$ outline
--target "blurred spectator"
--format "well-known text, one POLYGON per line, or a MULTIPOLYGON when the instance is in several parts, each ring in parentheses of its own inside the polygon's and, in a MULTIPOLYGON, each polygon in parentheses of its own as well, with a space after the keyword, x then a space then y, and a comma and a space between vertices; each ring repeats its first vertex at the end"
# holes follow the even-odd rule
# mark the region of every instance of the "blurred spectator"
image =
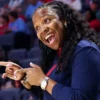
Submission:
POLYGON ((4 34, 6 29, 7 29, 9 23, 9 19, 7 15, 1 15, 0 18, 0 35, 3 35, 4 34))
POLYGON ((0 15, 3 15, 8 13, 8 10, 2 7, 0 9, 0 15))
POLYGON ((52 1, 54 0, 40 0, 45 3, 52 1))
POLYGON ((96 19, 90 22, 90 27, 96 30, 96 32, 100 32, 100 12, 99 10, 97 14, 96 12, 96 19))
POLYGON ((81 1, 79 0, 70 0, 69 5, 75 9, 79 11, 81 11, 82 7, 81 1))
POLYGON ((21 5, 21 3, 25 0, 10 0, 8 6, 9 9, 12 10, 16 7, 21 5))
POLYGON ((95 12, 99 10, 99 8, 100 4, 98 0, 94 0, 90 2, 90 9, 95 12))
POLYGON ((22 7, 20 6, 15 7, 12 11, 16 11, 18 14, 18 16, 26 22, 26 18, 25 17, 22 13, 22 7))
POLYGON ((92 28, 97 32, 99 32, 100 30, 100 20, 99 16, 100 18, 99 9, 100 11, 99 6, 99 2, 97 1, 91 1, 90 3, 90 7, 86 10, 85 14, 85 18, 89 23, 91 28, 92 28))
POLYGON ((81 13, 84 13, 87 9, 87 7, 88 9, 91 1, 92 0, 81 0, 82 6, 81 13))
POLYGON ((8 29, 4 32, 8 33, 13 32, 17 33, 15 32, 22 32, 26 34, 30 34, 29 30, 26 23, 20 18, 18 17, 18 13, 15 11, 11 11, 11 13, 10 11, 8 15, 10 23, 9 24, 8 29))
POLYGON ((3 80, 3 88, 1 89, 4 89, 15 88, 14 80, 11 80, 7 78, 3 80))
POLYGON ((26 10, 25 15, 26 18, 30 20, 33 13, 34 13, 35 9, 39 7, 42 3, 41 1, 37 0, 28 0, 29 4, 30 3, 26 10))
POLYGON ((91 21, 96 19, 96 13, 89 8, 88 8, 85 13, 84 15, 86 20, 89 22, 91 22, 91 21))
POLYGON ((96 19, 90 22, 90 26, 91 28, 95 29, 96 32, 100 32, 100 20, 96 19))
MULTIPOLYGON (((33 37, 35 40, 37 38, 35 32, 32 21, 32 17, 31 19, 32 15, 39 6, 43 4, 42 3, 40 0, 28 0, 29 5, 28 6, 26 9, 25 16, 27 20, 27 24, 31 32, 32 33, 34 33, 30 36, 33 37)), ((33 39, 32 38, 32 40, 33 40, 33 39)))
POLYGON ((81 0, 56 0, 58 1, 62 1, 66 3, 72 7, 73 8, 79 11, 81 11, 82 7, 81 0))

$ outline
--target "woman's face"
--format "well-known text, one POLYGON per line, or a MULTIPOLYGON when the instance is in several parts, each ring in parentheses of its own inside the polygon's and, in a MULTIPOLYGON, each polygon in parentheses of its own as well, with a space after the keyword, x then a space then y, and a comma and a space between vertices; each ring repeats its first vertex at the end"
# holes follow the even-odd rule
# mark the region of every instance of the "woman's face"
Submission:
POLYGON ((64 31, 63 25, 64 26, 62 21, 60 21, 58 15, 54 12, 48 8, 41 8, 37 10, 32 18, 34 26, 34 27, 37 33, 37 37, 46 45, 51 48, 55 50, 59 49, 62 43, 64 31))

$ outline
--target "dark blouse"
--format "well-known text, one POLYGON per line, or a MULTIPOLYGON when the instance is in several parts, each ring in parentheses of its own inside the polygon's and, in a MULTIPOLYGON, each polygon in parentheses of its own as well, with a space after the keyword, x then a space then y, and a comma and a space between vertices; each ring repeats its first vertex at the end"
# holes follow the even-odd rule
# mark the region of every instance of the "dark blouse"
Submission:
POLYGON ((44 97, 44 99, 42 100, 96 100, 97 98, 98 91, 100 80, 100 74, 99 76, 100 70, 100 53, 99 49, 95 43, 85 40, 81 40, 78 44, 75 49, 75 51, 72 57, 68 70, 64 72, 60 72, 59 74, 55 74, 56 70, 55 68, 52 73, 51 73, 49 77, 57 82, 57 84, 53 87, 52 94, 51 96, 47 91, 43 91, 44 97))

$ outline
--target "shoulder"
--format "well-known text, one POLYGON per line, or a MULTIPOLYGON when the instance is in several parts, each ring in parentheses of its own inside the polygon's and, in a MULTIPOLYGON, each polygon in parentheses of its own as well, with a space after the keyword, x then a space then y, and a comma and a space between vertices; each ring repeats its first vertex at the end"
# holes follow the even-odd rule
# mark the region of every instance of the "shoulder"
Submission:
POLYGON ((100 58, 100 50, 99 52, 96 48, 88 46, 86 47, 84 47, 79 50, 74 56, 74 58, 80 59, 80 60, 84 58, 84 59, 93 60, 97 60, 97 62, 100 58))
POLYGON ((97 71, 95 72, 100 71, 100 51, 97 45, 95 43, 85 40, 87 41, 80 41, 76 47, 76 49, 73 56, 71 60, 72 69, 74 70, 75 69, 84 71, 82 70, 85 70, 87 72, 90 68, 93 72, 95 70, 97 71))
POLYGON ((75 50, 73 56, 74 56, 81 52, 82 54, 82 52, 85 53, 90 53, 90 51, 98 52, 100 55, 100 50, 98 46, 93 42, 86 40, 81 40, 77 45, 75 48, 75 50))
POLYGON ((90 64, 88 63, 94 64, 98 64, 100 67, 100 60, 99 62, 100 56, 100 50, 96 44, 92 42, 88 41, 83 41, 85 40, 81 41, 80 41, 76 47, 74 54, 73 54, 71 63, 76 63, 74 62, 80 63, 87 64, 85 63, 90 64))
POLYGON ((71 66, 73 72, 79 72, 80 74, 83 73, 91 73, 89 72, 94 73, 96 73, 94 74, 99 76, 100 74, 99 75, 100 71, 100 51, 98 47, 96 47, 96 44, 91 45, 87 45, 83 46, 81 43, 76 49, 76 53, 74 53, 74 55, 71 60, 71 64, 72 68, 71 66))

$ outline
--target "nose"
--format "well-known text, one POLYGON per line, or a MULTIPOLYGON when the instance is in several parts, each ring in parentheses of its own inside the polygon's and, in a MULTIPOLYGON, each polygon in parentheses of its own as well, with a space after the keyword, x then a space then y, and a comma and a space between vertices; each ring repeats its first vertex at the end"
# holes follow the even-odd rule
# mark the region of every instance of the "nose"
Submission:
POLYGON ((48 27, 44 27, 42 31, 42 33, 46 33, 49 32, 49 28, 48 27))

